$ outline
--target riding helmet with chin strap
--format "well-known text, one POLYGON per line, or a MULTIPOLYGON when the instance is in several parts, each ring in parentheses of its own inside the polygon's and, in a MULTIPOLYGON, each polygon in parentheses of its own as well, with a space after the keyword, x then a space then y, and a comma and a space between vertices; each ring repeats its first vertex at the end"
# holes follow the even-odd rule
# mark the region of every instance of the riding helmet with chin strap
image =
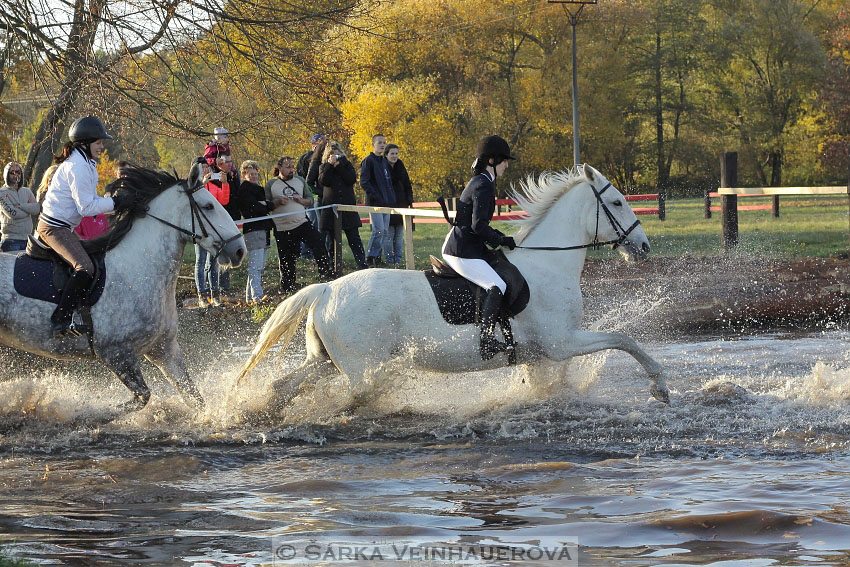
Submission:
POLYGON ((489 135, 481 138, 477 144, 476 153, 477 158, 489 161, 490 158, 494 158, 494 163, 499 163, 505 159, 512 160, 517 159, 511 155, 511 150, 508 142, 501 137, 496 135, 489 135))
POLYGON ((517 158, 511 154, 511 148, 507 141, 497 135, 489 135, 481 138, 478 143, 476 149, 476 159, 473 164, 473 169, 477 171, 483 171, 488 166, 495 166, 505 160, 513 160, 517 158), (488 163, 492 157, 493 163, 488 163))

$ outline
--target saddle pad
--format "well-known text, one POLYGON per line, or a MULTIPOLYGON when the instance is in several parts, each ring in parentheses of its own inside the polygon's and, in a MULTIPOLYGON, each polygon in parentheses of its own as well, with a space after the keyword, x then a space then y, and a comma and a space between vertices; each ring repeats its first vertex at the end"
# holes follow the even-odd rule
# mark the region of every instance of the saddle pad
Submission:
MULTIPOLYGON (((41 300, 58 304, 61 293, 61 287, 67 279, 67 265, 49 260, 34 259, 23 252, 17 256, 14 268, 14 287, 17 293, 24 297, 41 300), (62 283, 57 284, 57 280, 62 283)), ((98 269, 98 279, 92 291, 84 300, 83 305, 91 307, 97 302, 103 291, 105 283, 105 253, 90 256, 98 269)))
MULTIPOLYGON (((426 270, 424 273, 434 295, 441 313, 447 323, 456 325, 467 324, 478 324, 480 305, 485 295, 480 287, 463 278, 457 277, 441 277, 436 275, 433 270, 426 270)), ((530 299, 530 290, 526 281, 517 268, 507 260, 503 253, 499 252, 488 256, 487 260, 508 285, 507 292, 503 305, 501 317, 512 318, 526 307, 530 299)))

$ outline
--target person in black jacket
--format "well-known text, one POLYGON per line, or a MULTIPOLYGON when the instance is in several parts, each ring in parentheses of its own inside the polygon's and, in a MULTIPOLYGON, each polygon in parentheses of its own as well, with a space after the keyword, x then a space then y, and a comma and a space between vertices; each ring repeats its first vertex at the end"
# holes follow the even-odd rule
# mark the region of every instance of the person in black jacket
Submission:
MULTIPOLYGON (((408 208, 412 206, 413 200, 412 184, 404 163, 399 157, 399 147, 395 144, 389 144, 385 147, 384 154, 388 161, 396 199, 395 206, 399 208, 408 208)), ((387 263, 391 265, 397 265, 401 263, 403 246, 403 222, 402 215, 392 214, 390 218, 390 223, 388 238, 390 243, 388 252, 387 263)))
MULTIPOLYGON (((245 223, 243 227, 244 238, 249 255, 247 266, 246 302, 250 305, 260 302, 264 295, 262 285, 262 277, 266 262, 266 251, 270 246, 270 232, 274 227, 274 223, 270 218, 265 220, 245 223)), ((263 187, 258 184, 259 178, 259 164, 252 160, 245 160, 241 165, 240 170, 242 179, 238 194, 238 203, 242 216, 246 219, 268 216, 274 208, 274 204, 266 201, 265 191, 263 187)))
MULTIPOLYGON (((378 207, 395 207, 395 193, 393 187, 388 163, 383 154, 386 144, 386 138, 381 134, 375 134, 372 138, 373 151, 362 161, 360 171, 360 183, 366 194, 366 205, 378 207)), ((389 214, 381 213, 370 213, 371 234, 367 248, 367 262, 372 268, 384 265, 381 255, 382 251, 386 254, 389 244, 387 237, 389 225, 389 214)))
POLYGON ((489 226, 495 210, 495 181, 507 168, 510 160, 515 159, 511 154, 510 146, 502 137, 492 135, 483 137, 478 143, 473 167, 475 174, 465 187, 458 202, 457 215, 450 231, 443 244, 442 255, 446 263, 462 276, 486 290, 486 294, 482 307, 480 334, 480 352, 482 359, 488 360, 507 347, 493 336, 507 285, 485 259, 486 245, 495 248, 505 245, 512 250, 516 245, 513 238, 489 226))
MULTIPOLYGON (((318 173, 317 183, 322 189, 325 205, 338 204, 352 205, 356 204, 354 185, 357 179, 355 169, 338 143, 331 140, 326 146, 318 173)), ((358 270, 367 267, 364 248, 358 230, 362 224, 358 212, 346 211, 339 213, 342 224, 342 229, 345 234, 350 248, 354 256, 358 270)), ((335 215, 333 209, 321 209, 319 217, 319 226, 326 239, 326 244, 329 251, 334 250, 333 237, 335 215)))
MULTIPOLYGON (((312 191, 316 197, 314 201, 314 207, 322 207, 322 198, 321 187, 317 187, 317 182, 318 168, 321 161, 321 157, 324 151, 326 142, 326 137, 320 133, 316 133, 310 139, 311 149, 300 156, 297 161, 295 174, 306 180, 312 191)), ((317 211, 312 208, 307 211, 307 215, 311 223, 315 229, 319 230, 317 211)), ((300 248, 300 257, 307 259, 313 259, 313 255, 312 251, 303 241, 300 248)))

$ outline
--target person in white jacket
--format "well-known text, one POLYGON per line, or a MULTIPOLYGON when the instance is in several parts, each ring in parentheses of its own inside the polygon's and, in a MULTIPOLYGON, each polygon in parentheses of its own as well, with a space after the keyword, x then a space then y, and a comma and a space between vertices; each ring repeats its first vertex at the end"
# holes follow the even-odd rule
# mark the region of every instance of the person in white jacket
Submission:
POLYGON ((40 207, 30 189, 22 186, 23 172, 21 164, 14 162, 8 162, 4 168, 3 174, 4 185, 0 188, 0 232, 2 236, 0 243, 0 251, 9 252, 25 250, 28 236, 33 232, 32 216, 39 213, 40 207))
POLYGON ((37 228, 39 239, 52 249, 75 270, 63 289, 59 303, 51 318, 54 337, 83 334, 89 330, 72 323, 73 311, 78 308, 95 275, 95 267, 74 229, 78 226, 84 216, 92 216, 123 208, 131 203, 118 202, 131 196, 98 197, 96 190, 98 177, 95 160, 103 150, 103 140, 112 138, 97 117, 89 116, 73 121, 69 131, 70 141, 65 144, 60 155, 54 159, 59 164, 50 183, 43 204, 37 228))

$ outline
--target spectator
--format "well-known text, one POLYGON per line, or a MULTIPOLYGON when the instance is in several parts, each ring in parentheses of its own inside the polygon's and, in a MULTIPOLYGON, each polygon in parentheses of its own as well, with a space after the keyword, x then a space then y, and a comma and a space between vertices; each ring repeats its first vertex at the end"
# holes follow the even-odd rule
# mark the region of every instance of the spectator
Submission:
POLYGON ((205 147, 204 158, 210 167, 215 167, 218 156, 223 155, 231 155, 229 135, 228 131, 222 127, 215 127, 213 140, 209 141, 205 147))
MULTIPOLYGON (((274 228, 274 222, 270 219, 252 222, 243 225, 244 237, 249 255, 247 269, 248 276, 245 293, 246 303, 252 305, 261 301, 264 296, 262 285, 262 277, 266 262, 266 249, 270 247, 270 230, 274 228)), ((242 180, 239 191, 239 203, 241 212, 244 218, 249 219, 268 215, 274 209, 274 205, 266 199, 264 188, 258 185, 259 177, 259 164, 251 159, 242 162, 240 170, 242 180)))
MULTIPOLYGON (((354 191, 354 185, 356 181, 356 172, 353 166, 338 143, 330 141, 325 149, 318 175, 318 183, 322 188, 325 205, 337 204, 354 205, 356 201, 354 191)), ((365 253, 358 229, 362 226, 359 213, 351 211, 339 212, 342 225, 342 230, 345 234, 350 248, 353 253, 358 270, 367 267, 365 253)), ((325 236, 325 240, 328 250, 332 250, 335 213, 332 209, 324 209, 320 211, 319 220, 320 229, 325 236)))
MULTIPOLYGON (((199 307, 216 306, 221 306, 219 282, 219 273, 217 261, 213 261, 213 256, 205 249, 196 243, 194 247, 195 251, 195 282, 199 300, 199 307)), ((220 186, 212 183, 213 167, 206 162, 205 158, 200 157, 190 174, 190 180, 196 179, 219 200, 217 193, 222 190, 220 186)))
MULTIPOLYGON (((372 139, 373 152, 362 161, 360 175, 360 183, 366 194, 366 204, 370 206, 383 207, 391 207, 395 205, 395 194, 387 160, 383 155, 387 139, 381 134, 375 134, 372 139)), ((389 225, 389 214, 379 213, 370 213, 371 234, 367 248, 367 262, 372 268, 384 265, 381 255, 382 250, 387 253, 389 249, 388 231, 389 225)))
POLYGON ((4 184, 0 189, 0 232, 3 236, 0 240, 0 251, 9 252, 25 250, 28 236, 33 233, 33 221, 32 216, 40 213, 40 206, 30 189, 23 186, 23 173, 22 166, 16 162, 8 162, 4 168, 3 173, 4 184))
POLYGON ((49 185, 55 172, 59 168, 58 164, 52 164, 44 173, 38 188, 36 196, 37 202, 41 205, 44 200, 49 187, 49 185))
MULTIPOLYGON (((307 180, 307 183, 314 195, 314 207, 318 207, 322 206, 322 188, 317 185, 318 168, 320 164, 326 142, 326 138, 323 134, 317 133, 312 136, 311 141, 311 149, 300 156, 297 163, 296 170, 296 174, 307 180)), ((314 228, 319 229, 319 225, 317 211, 312 208, 307 210, 307 214, 314 228)), ((302 258, 309 259, 313 259, 312 252, 306 244, 302 242, 300 246, 300 254, 302 258)))
POLYGON ((303 178, 294 174, 295 164, 292 157, 284 156, 278 162, 274 170, 275 177, 266 184, 265 189, 266 201, 275 204, 274 214, 288 213, 274 219, 275 228, 274 232, 278 250, 280 277, 280 292, 283 296, 296 290, 296 263, 300 242, 305 242, 311 249, 315 257, 321 279, 330 280, 333 276, 329 259, 322 237, 309 221, 306 215, 306 208, 313 205, 313 196, 303 178))
MULTIPOLYGON (((208 186, 211 192, 224 207, 234 221, 241 219, 238 193, 240 185, 240 179, 233 167, 233 160, 229 153, 218 155, 215 159, 214 171, 208 186)), ((220 270, 219 285, 222 296, 227 300, 231 300, 231 267, 220 268, 216 265, 215 270, 220 270)))
MULTIPOLYGON (((395 206, 399 208, 408 208, 412 206, 413 198, 412 185, 404 163, 399 157, 399 147, 394 144, 388 144, 385 148, 384 152, 390 167, 390 171, 396 199, 395 206)), ((403 246, 403 220, 401 215, 390 215, 389 237, 390 245, 387 257, 387 263, 391 265, 397 265, 401 263, 403 246)))

